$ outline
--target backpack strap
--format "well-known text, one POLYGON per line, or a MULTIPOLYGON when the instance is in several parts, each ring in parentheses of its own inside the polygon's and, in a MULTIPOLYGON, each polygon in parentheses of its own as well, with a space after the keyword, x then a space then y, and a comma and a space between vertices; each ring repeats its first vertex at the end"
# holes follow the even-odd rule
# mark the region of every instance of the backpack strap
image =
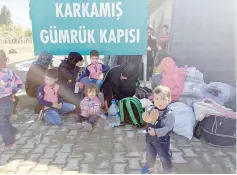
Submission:
POLYGON ((132 102, 135 105, 138 112, 139 117, 140 119, 140 123, 143 124, 144 124, 144 122, 142 118, 143 109, 142 108, 140 101, 136 99, 131 97, 126 97, 128 98, 125 98, 121 100, 120 100, 119 104, 120 116, 120 121, 123 122, 124 122, 124 104, 127 109, 129 114, 129 115, 131 119, 134 124, 135 125, 139 125, 134 114, 131 104, 132 102))
POLYGON ((126 107, 128 111, 130 117, 133 123, 133 124, 137 126, 138 124, 138 122, 135 117, 134 114, 131 104, 131 101, 127 100, 126 103, 125 101, 126 107))
POLYGON ((144 121, 142 117, 142 113, 144 112, 142 107, 140 101, 134 98, 130 100, 132 101, 131 102, 135 105, 139 115, 141 125, 142 124, 144 124, 144 121))
POLYGON ((124 103, 123 105, 124 100, 120 100, 119 102, 119 106, 120 118, 120 122, 124 122, 124 103))
MULTIPOLYGON (((135 105, 139 115, 141 125, 142 124, 144 124, 144 122, 142 118, 143 109, 142 108, 140 101, 138 99, 130 97, 128 97, 124 99, 131 102, 129 103, 133 103, 135 105)), ((131 107, 131 104, 130 105, 131 107)))

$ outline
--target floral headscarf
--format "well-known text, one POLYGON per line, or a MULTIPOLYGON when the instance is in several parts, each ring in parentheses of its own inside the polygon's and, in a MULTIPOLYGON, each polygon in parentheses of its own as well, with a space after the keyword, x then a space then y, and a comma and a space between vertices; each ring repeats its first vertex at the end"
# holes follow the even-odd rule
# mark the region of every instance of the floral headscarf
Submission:
POLYGON ((38 59, 34 62, 32 63, 35 65, 40 65, 44 67, 47 67, 47 69, 52 62, 53 57, 52 54, 51 54, 47 52, 42 52, 38 57, 38 59))

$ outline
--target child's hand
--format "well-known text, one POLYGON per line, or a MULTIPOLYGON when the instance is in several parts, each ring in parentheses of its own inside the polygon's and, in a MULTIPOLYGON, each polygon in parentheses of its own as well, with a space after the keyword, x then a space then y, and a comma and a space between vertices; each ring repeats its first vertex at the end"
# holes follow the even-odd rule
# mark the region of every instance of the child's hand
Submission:
POLYGON ((93 115, 94 114, 94 110, 93 109, 89 109, 88 111, 89 115, 93 115))
POLYGON ((147 49, 147 51, 151 51, 151 47, 148 46, 147 49))
POLYGON ((58 103, 58 109, 61 109, 62 107, 62 103, 58 103))
POLYGON ((59 109, 58 106, 59 108, 59 104, 57 103, 53 103, 52 107, 58 109, 59 109))
POLYGON ((148 133, 152 136, 156 136, 157 135, 154 128, 149 127, 148 129, 148 133))
POLYGON ((16 101, 15 98, 15 94, 12 94, 12 101, 15 102, 16 101))
POLYGON ((81 67, 83 65, 83 61, 79 61, 76 65, 77 67, 81 67))

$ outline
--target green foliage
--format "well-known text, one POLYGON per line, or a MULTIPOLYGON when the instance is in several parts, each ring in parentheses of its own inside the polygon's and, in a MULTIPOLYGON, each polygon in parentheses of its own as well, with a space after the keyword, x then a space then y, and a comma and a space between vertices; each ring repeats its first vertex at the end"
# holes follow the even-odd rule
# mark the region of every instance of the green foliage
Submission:
POLYGON ((9 9, 8 9, 5 5, 1 7, 0 16, 0 25, 8 25, 12 24, 11 15, 11 13, 9 9))
POLYGON ((16 38, 25 37, 31 37, 32 35, 32 31, 29 29, 25 29, 18 25, 14 25, 12 22, 11 17, 11 13, 9 9, 5 6, 5 5, 1 7, 0 14, 0 37, 12 37, 16 38))

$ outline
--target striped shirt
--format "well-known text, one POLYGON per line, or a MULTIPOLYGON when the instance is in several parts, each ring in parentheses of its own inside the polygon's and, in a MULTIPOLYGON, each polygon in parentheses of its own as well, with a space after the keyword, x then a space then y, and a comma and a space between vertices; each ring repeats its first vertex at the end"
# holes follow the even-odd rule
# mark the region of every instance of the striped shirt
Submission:
POLYGON ((8 68, 4 68, 0 70, 0 98, 3 98, 10 95, 14 94, 18 92, 22 86, 22 82, 18 76, 10 69, 8 68))
POLYGON ((92 114, 99 114, 101 110, 101 104, 100 100, 96 97, 93 99, 91 99, 87 97, 86 97, 81 101, 80 105, 81 109, 81 115, 84 117, 88 117, 92 114))

